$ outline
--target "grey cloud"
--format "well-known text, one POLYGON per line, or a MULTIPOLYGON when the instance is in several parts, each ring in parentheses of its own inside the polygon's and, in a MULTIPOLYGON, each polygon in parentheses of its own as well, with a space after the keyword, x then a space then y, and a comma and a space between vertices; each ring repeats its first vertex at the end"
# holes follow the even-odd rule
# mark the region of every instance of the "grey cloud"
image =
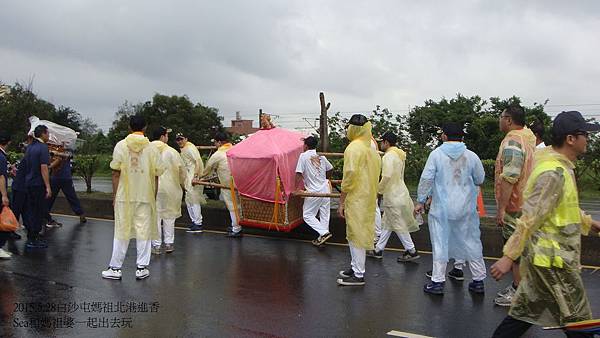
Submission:
POLYGON ((318 111, 317 92, 325 91, 335 110, 346 111, 366 110, 378 104, 398 109, 461 92, 467 95, 496 96, 520 95, 529 103, 550 98, 552 103, 582 103, 593 100, 599 88, 593 79, 600 73, 596 58, 600 44, 598 12, 600 4, 594 1, 567 3, 560 1, 474 1, 440 2, 380 1, 375 3, 355 1, 237 1, 101 1, 7 2, 0 13, 4 29, 0 37, 0 81, 25 80, 35 74, 34 88, 44 97, 74 107, 106 129, 120 103, 146 101, 156 92, 168 94, 186 94, 195 100, 218 108, 229 118, 237 109, 252 117, 259 107, 288 116, 285 120, 301 120, 298 114, 318 111))

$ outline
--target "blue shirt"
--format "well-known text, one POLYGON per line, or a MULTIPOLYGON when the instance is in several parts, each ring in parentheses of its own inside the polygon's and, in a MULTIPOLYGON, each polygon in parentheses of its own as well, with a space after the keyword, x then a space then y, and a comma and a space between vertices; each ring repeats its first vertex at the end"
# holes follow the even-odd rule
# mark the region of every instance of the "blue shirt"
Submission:
POLYGON ((43 179, 41 172, 41 165, 49 165, 50 159, 48 148, 46 144, 34 139, 33 143, 28 146, 25 155, 25 159, 27 162, 27 172, 25 182, 26 187, 37 187, 45 185, 43 179))
POLYGON ((58 170, 53 170, 53 172, 51 176, 51 179, 71 179, 72 177, 72 171, 71 160, 69 159, 67 160, 63 160, 62 164, 58 170))
POLYGON ((7 190, 8 186, 8 164, 7 157, 3 150, 0 149, 0 176, 3 176, 5 180, 5 187, 7 190))
POLYGON ((25 179, 27 172, 27 167, 25 158, 24 158, 18 163, 17 168, 16 176, 13 179, 12 184, 11 186, 13 191, 26 191, 25 179))

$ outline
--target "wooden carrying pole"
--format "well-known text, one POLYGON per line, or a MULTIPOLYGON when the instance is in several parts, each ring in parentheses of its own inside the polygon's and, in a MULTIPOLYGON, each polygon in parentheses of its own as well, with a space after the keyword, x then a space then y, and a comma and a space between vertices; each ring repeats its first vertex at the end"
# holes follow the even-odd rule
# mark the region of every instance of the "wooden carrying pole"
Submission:
MULTIPOLYGON (((303 191, 299 191, 297 192, 293 192, 292 195, 297 196, 304 198, 309 197, 320 197, 339 198, 341 194, 337 193, 314 193, 303 191)), ((192 183, 194 185, 200 185, 219 188, 224 189, 230 190, 230 187, 222 184, 217 183, 198 180, 193 180, 192 183)))

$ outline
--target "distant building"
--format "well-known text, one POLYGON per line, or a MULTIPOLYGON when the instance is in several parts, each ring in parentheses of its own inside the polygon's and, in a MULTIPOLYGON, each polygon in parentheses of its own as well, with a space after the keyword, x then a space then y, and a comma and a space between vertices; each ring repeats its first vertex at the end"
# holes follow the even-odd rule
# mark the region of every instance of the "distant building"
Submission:
POLYGON ((242 119, 239 110, 236 114, 236 119, 231 121, 231 127, 226 128, 227 132, 233 135, 248 135, 254 133, 260 129, 258 128, 253 128, 253 120, 248 120, 242 119))

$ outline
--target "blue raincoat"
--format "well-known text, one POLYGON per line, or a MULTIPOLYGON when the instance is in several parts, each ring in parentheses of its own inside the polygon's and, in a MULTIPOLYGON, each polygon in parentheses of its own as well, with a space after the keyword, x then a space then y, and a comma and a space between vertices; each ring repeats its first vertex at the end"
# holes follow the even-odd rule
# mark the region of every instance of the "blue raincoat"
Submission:
POLYGON ((473 260, 482 258, 482 245, 480 237, 480 222, 477 207, 478 186, 484 182, 485 175, 483 166, 478 156, 473 152, 467 149, 463 142, 446 142, 433 151, 429 156, 420 180, 418 188, 418 202, 422 204, 431 196, 432 200, 428 221, 434 261, 447 262, 449 257, 466 260, 473 260))

